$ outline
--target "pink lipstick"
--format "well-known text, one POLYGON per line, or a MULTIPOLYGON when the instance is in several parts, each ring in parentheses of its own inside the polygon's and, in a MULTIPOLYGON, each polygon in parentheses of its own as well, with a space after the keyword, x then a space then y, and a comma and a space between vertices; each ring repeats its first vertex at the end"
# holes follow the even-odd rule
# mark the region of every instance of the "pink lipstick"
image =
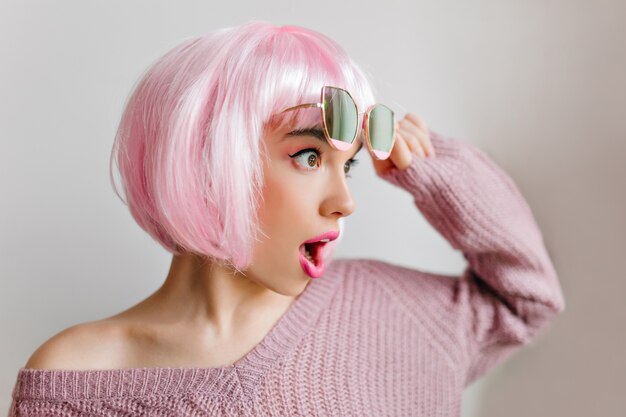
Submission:
POLYGON ((318 278, 324 273, 324 264, 323 260, 324 248, 327 243, 336 239, 339 235, 339 231, 328 231, 306 241, 299 246, 299 258, 301 266, 306 273, 312 278, 318 278))

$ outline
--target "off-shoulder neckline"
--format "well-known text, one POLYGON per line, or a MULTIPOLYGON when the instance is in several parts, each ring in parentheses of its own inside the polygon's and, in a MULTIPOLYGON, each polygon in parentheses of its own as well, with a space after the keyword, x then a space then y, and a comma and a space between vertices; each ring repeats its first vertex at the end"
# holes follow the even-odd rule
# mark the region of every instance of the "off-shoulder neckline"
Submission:
POLYGON ((195 392, 235 399, 248 399, 252 398, 269 370, 292 350, 312 327, 334 293, 341 275, 336 273, 341 259, 332 259, 327 266, 325 274, 321 278, 311 280, 306 287, 261 341, 245 355, 233 364, 220 367, 153 367, 98 369, 40 369, 21 367, 18 372, 17 381, 13 394, 15 398, 48 399, 90 399, 160 395, 170 395, 195 392))

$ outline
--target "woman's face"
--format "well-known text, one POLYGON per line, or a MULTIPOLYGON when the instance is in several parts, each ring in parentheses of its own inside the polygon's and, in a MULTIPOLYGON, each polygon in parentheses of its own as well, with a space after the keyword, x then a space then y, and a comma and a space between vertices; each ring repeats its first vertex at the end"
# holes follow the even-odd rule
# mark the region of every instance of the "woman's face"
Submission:
MULTIPOLYGON (((339 151, 332 148, 324 138, 320 127, 308 131, 295 132, 288 129, 274 130, 264 137, 268 154, 264 160, 264 178, 263 197, 258 212, 261 234, 253 249, 253 262, 245 274, 254 276, 255 280, 273 291, 286 295, 298 296, 311 279, 301 264, 300 247, 306 241, 328 231, 339 232, 339 219, 350 215, 355 209, 355 204, 349 189, 349 178, 353 157, 361 148, 362 142, 359 137, 348 151, 339 151)), ((315 279, 325 279, 323 274, 315 279)))

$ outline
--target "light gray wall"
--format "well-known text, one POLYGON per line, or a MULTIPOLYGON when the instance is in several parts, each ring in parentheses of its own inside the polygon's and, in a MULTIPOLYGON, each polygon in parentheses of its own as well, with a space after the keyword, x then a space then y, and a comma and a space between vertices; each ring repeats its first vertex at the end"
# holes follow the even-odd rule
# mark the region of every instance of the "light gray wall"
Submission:
MULTIPOLYGON (((379 2, 345 1, 265 1, 261 2, 157 1, 1 1, 0 6, 0 188, 0 320, 1 344, 0 410, 7 410, 17 371, 40 344, 67 326, 112 315, 143 299, 163 281, 171 258, 136 225, 109 185, 108 157, 122 106, 134 82, 150 63, 185 37, 258 18, 281 24, 298 24, 318 30, 337 40, 375 79, 380 99, 402 115, 408 111, 420 114, 434 131, 468 140, 482 148, 513 177, 533 209, 561 278, 568 308, 545 336, 465 391, 463 416, 615 416, 624 408, 626 280, 618 262, 626 248, 625 146, 626 75, 626 9, 624 1, 515 1, 431 2, 412 0, 379 2)), ((374 256, 412 267, 441 272, 461 272, 465 260, 425 222, 408 195, 376 178, 365 153, 352 179, 358 209, 346 223, 346 235, 336 256, 374 256), (394 211, 387 224, 377 225, 372 221, 383 202, 394 211)))

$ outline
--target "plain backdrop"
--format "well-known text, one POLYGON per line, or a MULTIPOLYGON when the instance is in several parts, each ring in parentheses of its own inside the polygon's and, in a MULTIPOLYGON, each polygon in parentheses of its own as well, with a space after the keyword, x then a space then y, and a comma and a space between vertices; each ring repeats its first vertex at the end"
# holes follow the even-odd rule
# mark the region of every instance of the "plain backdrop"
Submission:
MULTIPOLYGON (((113 192, 107 172, 110 150, 123 105, 135 81, 152 62, 184 38, 255 19, 310 27, 335 39, 372 76, 380 102, 389 104, 401 118, 408 111, 421 116, 432 130, 476 144, 509 173, 531 205, 564 288, 567 310, 533 346, 523 350, 465 390, 463 416, 618 416, 626 410, 626 281, 622 266, 626 244, 626 163, 626 24, 626 1, 384 1, 264 1, 260 2, 158 1, 4 1, 0 2, 0 330, 0 412, 8 409, 17 371, 43 341, 70 325, 110 316, 133 305, 155 290, 164 279, 172 257, 136 225, 126 208, 113 192)), ((365 153, 350 179, 358 210, 346 220, 346 233, 336 257, 376 257, 417 269, 460 274, 466 261, 422 217, 408 194, 377 178, 365 153), (374 222, 382 210, 388 212, 386 223, 374 222)))

